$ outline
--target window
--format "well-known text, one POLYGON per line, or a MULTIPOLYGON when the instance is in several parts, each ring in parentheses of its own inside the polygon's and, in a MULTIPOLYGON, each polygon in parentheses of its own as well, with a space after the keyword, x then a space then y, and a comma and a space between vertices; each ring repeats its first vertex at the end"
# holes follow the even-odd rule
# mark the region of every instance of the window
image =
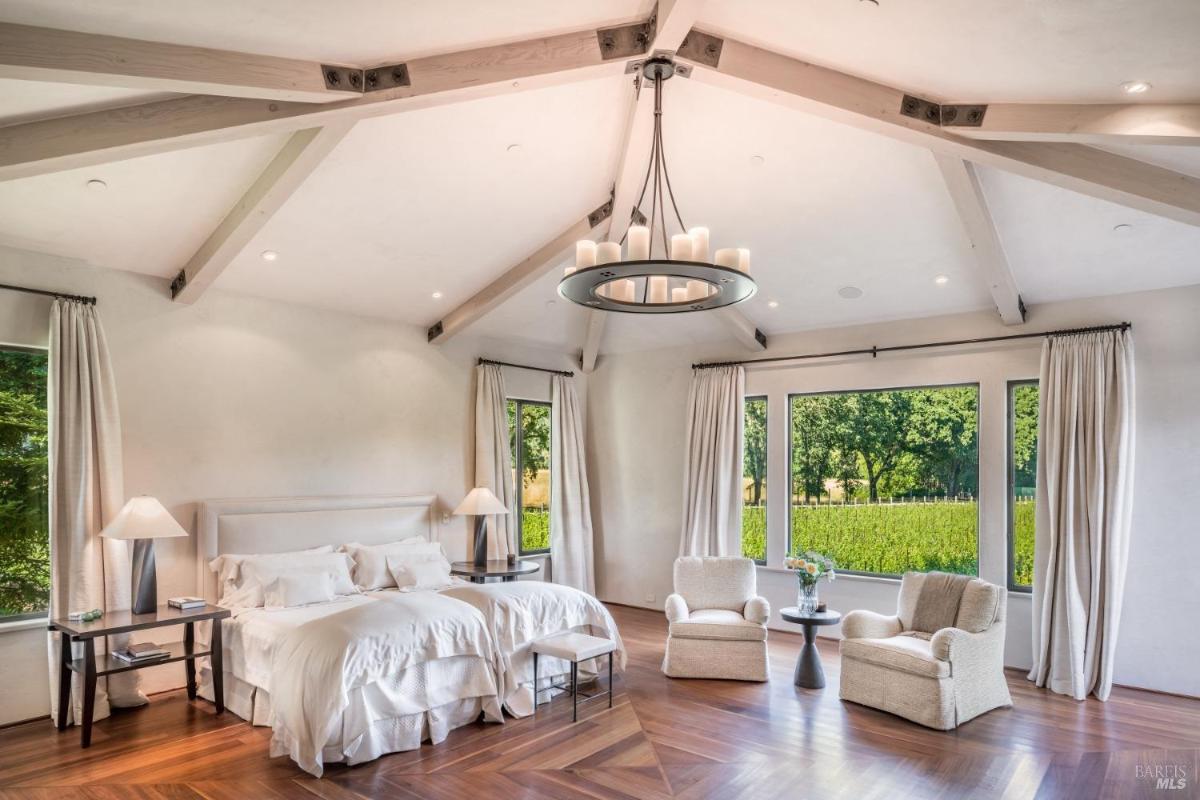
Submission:
POLYGON ((789 516, 789 553, 815 550, 833 559, 841 571, 894 577, 908 570, 934 570, 973 575, 978 573, 978 386, 970 385, 790 396, 789 456, 792 503, 789 516))
POLYGON ((1037 381, 1023 381, 1009 383, 1009 488, 1008 540, 1009 590, 1032 591, 1035 524, 1035 493, 1037 466, 1039 392, 1037 381))
POLYGON ((50 573, 48 524, 47 394, 47 355, 44 351, 0 348, 0 621, 44 617, 49 605, 50 573))
POLYGON ((742 520, 742 555, 761 563, 766 562, 766 534, 767 530, 766 509, 767 450, 767 397, 747 397, 744 402, 744 447, 743 460, 744 490, 742 520))
POLYGON ((547 403, 510 399, 507 404, 516 504, 521 512, 515 516, 517 527, 516 536, 521 554, 548 553, 550 548, 549 512, 550 496, 551 430, 551 405, 547 403))

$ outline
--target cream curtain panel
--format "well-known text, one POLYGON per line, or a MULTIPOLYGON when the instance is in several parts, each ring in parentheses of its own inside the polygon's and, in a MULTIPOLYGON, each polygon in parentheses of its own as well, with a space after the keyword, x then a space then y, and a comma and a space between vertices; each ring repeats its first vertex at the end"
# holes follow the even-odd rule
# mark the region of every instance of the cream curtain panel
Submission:
POLYGON ((551 389, 552 406, 551 417, 551 475, 550 540, 553 581, 594 595, 593 536, 589 489, 586 470, 583 423, 573 379, 563 375, 553 375, 551 389))
POLYGON ((505 388, 501 367, 493 364, 481 364, 476 367, 475 452, 475 486, 489 488, 509 511, 508 515, 495 515, 487 517, 488 559, 505 559, 509 553, 518 553, 515 540, 514 505, 514 491, 505 388))
POLYGON ((1043 346, 1041 361, 1035 557, 1033 588, 1033 667, 1028 677, 1039 685, 1081 700, 1092 694, 1105 701, 1111 689, 1131 527, 1134 454, 1134 373, 1132 337, 1128 332, 1108 332, 1047 338, 1043 346))
MULTIPOLYGON (((130 608, 131 559, 125 541, 101 538, 98 534, 123 506, 121 432, 114 378, 103 331, 94 305, 56 299, 51 309, 48 389, 51 582, 50 617, 66 616, 70 611, 99 608, 107 613, 130 608)), ((95 719, 107 717, 110 705, 118 707, 140 705, 148 701, 139 689, 139 673, 134 671, 108 677, 97 686, 95 719)), ((58 710, 59 640, 51 635, 49 652, 52 721, 58 710)), ((73 675, 72 705, 67 721, 80 719, 82 700, 80 675, 73 675)), ((127 637, 110 637, 113 648, 123 646, 127 637)))
POLYGON ((713 556, 740 555, 740 547, 735 546, 740 536, 743 495, 743 443, 744 367, 734 366, 694 370, 688 399, 683 524, 680 548, 680 556, 713 556))

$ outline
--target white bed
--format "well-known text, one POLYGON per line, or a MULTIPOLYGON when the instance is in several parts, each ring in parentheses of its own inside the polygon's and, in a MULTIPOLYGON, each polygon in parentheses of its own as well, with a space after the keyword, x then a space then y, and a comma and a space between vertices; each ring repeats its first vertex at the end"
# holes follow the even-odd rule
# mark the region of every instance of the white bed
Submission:
MULTIPOLYGON (((455 600, 432 593, 380 592, 302 608, 271 610, 260 608, 241 610, 223 624, 225 701, 230 711, 255 724, 272 726, 272 755, 288 754, 305 770, 320 776, 325 762, 362 763, 389 752, 414 749, 425 740, 440 742, 451 730, 481 718, 502 722, 497 690, 498 656, 481 613, 455 600)), ((418 536, 437 541, 434 496, 408 496, 221 500, 202 503, 198 515, 199 584, 209 602, 217 602, 217 581, 207 564, 219 555, 276 553, 354 541, 370 545, 418 536)), ((212 677, 207 664, 201 669, 201 695, 212 698, 212 677)))
MULTIPOLYGON (((463 583, 439 592, 378 591, 302 608, 241 610, 223 624, 225 707, 253 724, 273 727, 272 755, 289 755, 304 769, 319 776, 326 762, 362 763, 387 753, 418 748, 423 741, 440 742, 452 730, 481 718, 502 723, 501 705, 516 717, 533 712, 531 642, 566 630, 580 630, 616 640, 615 668, 624 669, 625 652, 611 615, 594 597, 570 588, 536 581, 479 585, 463 583), (302 669, 297 666, 316 663, 320 669, 302 669)), ((219 555, 287 552, 323 545, 388 543, 416 536, 437 542, 434 495, 414 496, 299 498, 209 501, 201 504, 198 517, 199 584, 210 603, 218 600, 217 578, 207 565, 219 555)), ((568 665, 549 658, 541 667, 543 685, 566 673, 568 665)), ((201 695, 211 698, 211 675, 206 664, 200 673, 201 695)), ((597 672, 596 664, 583 664, 584 673, 597 672)))

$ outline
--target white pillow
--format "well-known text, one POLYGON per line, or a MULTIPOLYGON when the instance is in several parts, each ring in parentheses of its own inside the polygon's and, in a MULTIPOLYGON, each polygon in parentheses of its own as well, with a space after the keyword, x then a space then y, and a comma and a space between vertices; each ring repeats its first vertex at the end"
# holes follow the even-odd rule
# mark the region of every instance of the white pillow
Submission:
POLYGON ((421 537, 413 537, 402 541, 378 545, 347 544, 342 547, 354 562, 354 583, 363 591, 394 587, 396 584, 387 563, 388 555, 435 557, 445 562, 449 571, 449 562, 440 543, 429 542, 421 537))
POLYGON ((246 560, 253 559, 269 558, 273 560, 287 560, 293 557, 299 557, 311 554, 334 552, 334 548, 331 544, 300 551, 291 551, 269 554, 227 554, 219 556, 208 564, 210 569, 218 575, 218 595, 223 598, 232 594, 243 586, 244 581, 241 572, 241 567, 246 560))
POLYGON ((281 609, 332 601, 335 597, 333 573, 320 569, 312 570, 306 568, 288 571, 277 575, 262 587, 263 605, 266 609, 281 609))
POLYGON ((293 572, 301 572, 310 573, 314 571, 325 572, 331 576, 334 594, 347 595, 359 593, 351 578, 350 569, 353 563, 346 553, 330 553, 295 554, 287 558, 275 558, 269 555, 245 559, 242 564, 243 587, 250 583, 256 583, 265 588, 278 577, 293 572))
POLYGON ((392 555, 387 557, 387 564, 394 581, 402 592, 442 589, 453 584, 450 574, 450 566, 446 560, 435 556, 401 555, 392 555))

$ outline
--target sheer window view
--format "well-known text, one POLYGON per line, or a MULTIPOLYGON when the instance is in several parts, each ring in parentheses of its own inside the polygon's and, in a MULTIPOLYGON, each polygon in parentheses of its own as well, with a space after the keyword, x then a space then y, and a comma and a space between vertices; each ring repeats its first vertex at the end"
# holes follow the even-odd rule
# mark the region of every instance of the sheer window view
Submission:
POLYGON ((764 563, 766 558, 767 436, 767 399, 763 397, 745 398, 744 425, 744 452, 743 456, 744 488, 742 527, 742 556, 764 563))
POLYGON ((47 358, 45 353, 0 349, 0 619, 32 618, 43 615, 48 607, 50 584, 48 522, 47 414, 46 398, 47 358))
POLYGON ((1037 466, 1038 424, 1038 386, 1036 382, 1011 384, 1009 401, 1010 415, 1010 466, 1011 508, 1009 516, 1010 588, 1027 589, 1032 587, 1035 525, 1035 493, 1037 466))
POLYGON ((550 547, 549 513, 550 495, 551 427, 551 404, 516 400, 509 400, 507 404, 516 501, 516 506, 521 511, 516 517, 518 528, 517 533, 521 554, 548 552, 550 547))
POLYGON ((977 574, 978 392, 976 385, 792 396, 790 400, 791 509, 789 553, 815 550, 832 558, 841 571, 897 576, 908 570, 977 574))

